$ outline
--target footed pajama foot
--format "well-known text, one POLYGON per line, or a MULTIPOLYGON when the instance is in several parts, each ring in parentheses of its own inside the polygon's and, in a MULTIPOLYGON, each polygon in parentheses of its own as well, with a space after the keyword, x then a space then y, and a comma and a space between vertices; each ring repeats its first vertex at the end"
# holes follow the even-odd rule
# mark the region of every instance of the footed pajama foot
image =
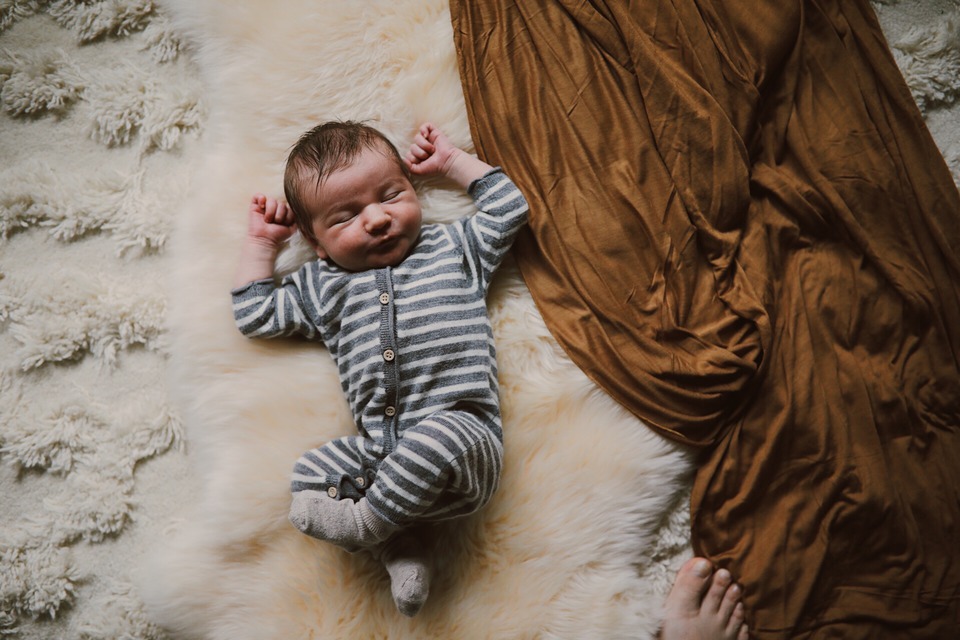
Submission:
POLYGON ((378 517, 370 508, 365 497, 357 502, 347 499, 338 500, 330 497, 325 493, 305 489, 293 495, 288 519, 300 531, 314 538, 331 542, 350 551, 372 546, 385 540, 395 530, 394 526, 378 517))
POLYGON ((432 566, 429 544, 411 532, 402 532, 389 541, 383 548, 379 557, 387 570, 391 580, 391 593, 398 610, 406 616, 413 617, 418 613, 426 601, 429 594, 432 566))

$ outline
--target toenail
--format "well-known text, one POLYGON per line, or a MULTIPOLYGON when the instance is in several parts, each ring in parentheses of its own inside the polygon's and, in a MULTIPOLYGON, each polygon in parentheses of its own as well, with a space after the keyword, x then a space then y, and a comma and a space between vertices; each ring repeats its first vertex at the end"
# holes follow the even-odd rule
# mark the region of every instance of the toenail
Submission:
POLYGON ((711 567, 709 561, 705 560, 700 560, 694 565, 693 570, 694 574, 701 578, 705 578, 710 575, 711 567))
POLYGON ((717 580, 721 582, 725 582, 731 579, 731 574, 727 570, 723 569, 718 569, 716 576, 717 580))

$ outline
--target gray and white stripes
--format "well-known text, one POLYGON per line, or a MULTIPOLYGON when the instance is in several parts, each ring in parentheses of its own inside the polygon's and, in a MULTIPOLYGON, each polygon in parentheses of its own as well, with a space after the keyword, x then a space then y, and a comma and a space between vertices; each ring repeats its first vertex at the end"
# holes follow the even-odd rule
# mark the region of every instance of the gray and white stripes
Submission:
POLYGON ((502 444, 493 335, 486 313, 485 297, 491 278, 527 217, 527 203, 513 183, 498 169, 472 184, 470 189, 479 213, 450 225, 425 225, 411 255, 395 268, 353 273, 321 260, 309 263, 275 287, 271 281, 258 281, 233 291, 236 324, 245 335, 267 337, 297 334, 323 341, 338 364, 341 384, 356 418, 361 440, 341 439, 304 455, 295 469, 292 489, 335 490, 337 496, 367 496, 372 508, 386 520, 401 526, 417 519, 438 519, 471 512, 487 501, 498 483, 502 444))

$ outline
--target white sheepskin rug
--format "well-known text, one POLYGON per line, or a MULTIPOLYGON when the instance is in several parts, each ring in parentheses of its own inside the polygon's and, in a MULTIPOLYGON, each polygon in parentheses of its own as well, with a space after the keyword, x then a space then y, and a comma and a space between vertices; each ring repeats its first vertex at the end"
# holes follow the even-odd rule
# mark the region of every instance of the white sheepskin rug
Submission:
MULTIPOLYGON (((395 610, 386 573, 376 561, 303 536, 288 523, 288 475, 300 452, 354 430, 331 359, 322 347, 302 341, 251 341, 234 329, 228 293, 246 222, 247 201, 254 190, 279 195, 285 153, 304 130, 327 118, 368 120, 404 149, 422 120, 438 123, 458 145, 472 149, 457 69, 448 6, 444 0, 246 2, 173 0, 164 5, 201 66, 208 103, 207 157, 195 179, 188 205, 177 214, 170 306, 174 380, 200 490, 178 530, 157 554, 142 590, 154 620, 177 637, 263 640, 271 638, 638 638, 654 634, 675 566, 689 555, 686 493, 692 468, 690 453, 660 438, 604 395, 568 360, 549 335, 516 270, 509 264, 500 271, 489 302, 499 354, 506 458, 500 491, 480 514, 442 525, 438 568, 427 604, 416 618, 408 619, 395 610)), ((427 219, 450 221, 472 212, 469 198, 443 182, 419 184, 427 219)), ((280 271, 293 269, 310 254, 296 241, 281 257, 280 271)))

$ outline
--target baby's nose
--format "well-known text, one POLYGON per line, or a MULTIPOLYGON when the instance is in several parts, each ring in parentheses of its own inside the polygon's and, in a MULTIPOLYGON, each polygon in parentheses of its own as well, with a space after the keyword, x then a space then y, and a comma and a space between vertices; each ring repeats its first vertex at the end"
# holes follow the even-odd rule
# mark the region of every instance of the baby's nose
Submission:
POLYGON ((382 230, 390 225, 391 218, 388 212, 381 206, 373 206, 366 212, 365 221, 365 225, 368 232, 371 233, 382 230))

